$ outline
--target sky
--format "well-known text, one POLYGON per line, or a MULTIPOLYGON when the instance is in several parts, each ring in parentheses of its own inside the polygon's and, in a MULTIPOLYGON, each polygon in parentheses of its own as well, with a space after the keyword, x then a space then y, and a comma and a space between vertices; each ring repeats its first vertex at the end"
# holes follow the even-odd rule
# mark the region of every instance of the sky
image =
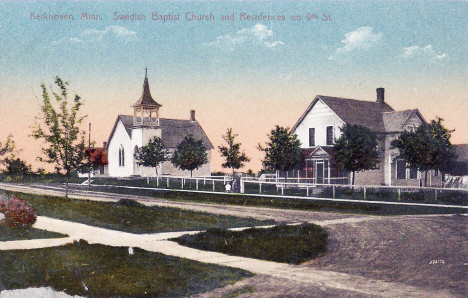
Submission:
POLYGON ((196 110, 196 116, 215 148, 212 152, 212 171, 222 170, 218 147, 223 144, 222 136, 228 127, 238 134, 237 139, 251 160, 242 170, 260 170, 262 155, 256 147, 267 140, 267 134, 277 125, 292 128, 317 94, 372 101, 376 99, 376 88, 385 87, 385 101, 396 110, 419 109, 426 120, 442 117, 447 128, 455 129, 451 140, 455 144, 468 143, 468 37, 468 1, 323 1, 178 1, 160 2, 144 1, 102 2, 0 1, 0 141, 4 141, 10 132, 21 150, 19 157, 32 164, 34 169, 45 166, 34 159, 41 154, 41 143, 30 137, 35 116, 39 115, 42 99, 41 84, 53 85, 55 75, 70 83, 69 90, 85 99, 81 113, 87 116, 83 130, 92 124, 91 137, 98 145, 107 140, 118 114, 130 115, 134 112, 130 106, 140 98, 146 66, 152 97, 161 105, 160 118, 189 119, 191 109, 196 110), (97 16, 93 19, 81 18, 84 14, 97 16))

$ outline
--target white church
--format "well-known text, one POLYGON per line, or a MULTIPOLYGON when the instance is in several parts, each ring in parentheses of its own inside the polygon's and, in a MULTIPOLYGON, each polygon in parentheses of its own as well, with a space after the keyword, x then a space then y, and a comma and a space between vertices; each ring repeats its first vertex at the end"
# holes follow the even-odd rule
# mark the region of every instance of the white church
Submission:
MULTIPOLYGON (((146 69, 142 94, 139 100, 132 106, 134 110, 133 116, 129 115, 118 115, 107 143, 108 164, 107 169, 107 175, 113 177, 124 177, 135 176, 152 177, 156 176, 156 172, 154 168, 141 166, 137 164, 134 156, 142 146, 147 145, 150 139, 155 136, 160 137, 169 153, 173 153, 178 144, 190 133, 196 140, 202 140, 206 148, 208 158, 208 162, 198 169, 193 171, 193 176, 208 176, 211 174, 210 163, 212 144, 200 125, 195 118, 195 110, 190 111, 190 120, 184 120, 159 118, 159 110, 162 105, 156 102, 151 96, 146 69)), ((190 171, 183 171, 173 166, 169 160, 159 165, 157 173, 161 175, 190 176, 190 171)))

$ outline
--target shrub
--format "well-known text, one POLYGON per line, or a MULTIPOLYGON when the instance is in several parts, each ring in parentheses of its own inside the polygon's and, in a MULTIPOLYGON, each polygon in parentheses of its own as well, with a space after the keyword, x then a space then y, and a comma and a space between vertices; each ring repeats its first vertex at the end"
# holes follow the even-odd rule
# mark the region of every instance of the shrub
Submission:
POLYGON ((5 225, 12 227, 31 227, 36 221, 37 217, 35 214, 35 209, 25 200, 14 197, 15 198, 0 202, 0 212, 5 214, 5 225))
POLYGON ((134 200, 130 199, 121 199, 115 204, 130 207, 143 207, 146 206, 134 200))

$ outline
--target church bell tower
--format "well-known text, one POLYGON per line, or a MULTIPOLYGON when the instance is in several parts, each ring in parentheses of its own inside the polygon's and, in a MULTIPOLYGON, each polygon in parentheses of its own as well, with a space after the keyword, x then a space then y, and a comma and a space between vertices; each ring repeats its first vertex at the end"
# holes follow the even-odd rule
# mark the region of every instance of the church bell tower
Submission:
POLYGON ((143 91, 141 96, 139 100, 134 104, 132 106, 134 109, 133 125, 135 128, 142 127, 159 127, 159 108, 163 105, 161 105, 154 100, 151 95, 148 80, 147 73, 147 69, 145 69, 145 77, 143 87, 143 91))

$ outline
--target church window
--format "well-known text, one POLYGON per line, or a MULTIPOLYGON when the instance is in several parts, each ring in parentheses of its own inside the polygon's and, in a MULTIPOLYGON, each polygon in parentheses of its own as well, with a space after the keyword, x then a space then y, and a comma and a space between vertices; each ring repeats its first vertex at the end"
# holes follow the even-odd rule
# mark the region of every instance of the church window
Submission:
POLYGON ((123 146, 122 145, 119 149, 119 167, 124 167, 125 165, 125 154, 123 146))

